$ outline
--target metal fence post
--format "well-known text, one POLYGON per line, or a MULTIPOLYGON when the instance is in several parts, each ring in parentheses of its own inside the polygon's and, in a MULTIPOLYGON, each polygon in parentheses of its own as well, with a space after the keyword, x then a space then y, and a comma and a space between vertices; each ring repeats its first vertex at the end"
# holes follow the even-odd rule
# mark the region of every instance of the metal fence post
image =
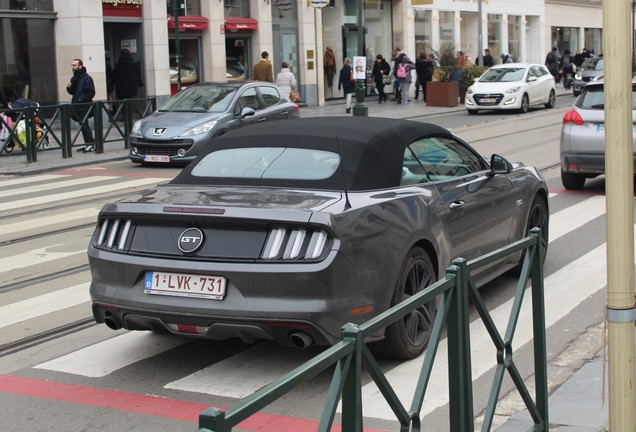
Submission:
POLYGON ((545 321, 544 292, 543 267, 543 259, 544 249, 541 245, 542 239, 540 228, 534 228, 530 231, 530 235, 534 237, 536 241, 534 248, 534 259, 532 260, 531 275, 533 327, 534 361, 535 374, 536 402, 537 409, 541 415, 543 420, 543 431, 549 431, 548 389, 547 356, 545 321))
MULTIPOLYGON (((95 150, 96 153, 104 153, 104 133, 103 129, 102 106, 103 102, 95 101, 92 105, 91 109, 93 110, 94 126, 95 150)), ((90 122, 90 118, 86 118, 86 122, 90 122)))
POLYGON ((456 275, 456 284, 455 295, 450 301, 447 324, 448 354, 449 398, 450 430, 454 432, 472 432, 474 428, 470 340, 468 294, 468 280, 470 275, 467 269, 465 259, 459 258, 453 261, 453 265, 448 271, 456 275))
POLYGON ((346 375, 342 396, 342 430, 349 432, 362 432, 363 425, 362 416, 361 374, 362 362, 362 345, 364 342, 362 338, 357 325, 349 323, 342 328, 342 339, 355 339, 355 348, 352 354, 349 370, 346 375))
POLYGON ((37 141, 36 137, 35 116, 35 108, 31 107, 27 107, 23 113, 25 125, 25 141, 27 157, 28 163, 37 162, 37 141))
POLYGON ((72 157, 72 153, 71 146, 72 148, 71 137, 71 115, 70 111, 72 108, 70 104, 66 104, 61 107, 60 114, 60 120, 62 144, 62 154, 64 159, 72 157))

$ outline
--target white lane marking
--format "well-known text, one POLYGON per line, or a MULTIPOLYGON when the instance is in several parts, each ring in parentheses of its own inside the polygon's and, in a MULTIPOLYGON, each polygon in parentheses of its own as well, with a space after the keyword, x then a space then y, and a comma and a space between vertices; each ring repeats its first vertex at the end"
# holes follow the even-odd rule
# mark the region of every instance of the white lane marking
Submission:
POLYGON ((605 196, 597 195, 562 210, 550 216, 549 235, 549 243, 564 235, 572 231, 572 227, 579 227, 584 225, 596 218, 605 214, 606 211, 605 196))
MULTIPOLYGON (((544 283, 545 294, 546 329, 551 326, 586 299, 606 286, 606 245, 603 244, 545 279, 544 283)), ((425 415, 448 403, 448 363, 447 340, 443 339, 440 343, 421 415, 425 415)), ((472 376, 474 381, 497 364, 492 342, 481 321, 477 320, 470 324, 472 365, 472 376)), ((385 374, 401 401, 408 408, 411 402, 423 360, 423 356, 417 359, 405 362, 385 374)), ((364 386, 362 390, 364 416, 392 420, 396 417, 373 382, 364 386)), ((500 332, 505 332, 513 300, 511 299, 490 312, 491 316, 500 332)), ((515 347, 519 347, 532 340, 532 326, 519 324, 517 328, 513 341, 515 347)), ((519 323, 532 323, 531 297, 527 292, 519 318, 519 323)))
POLYGON ((0 179, 0 188, 4 188, 8 186, 20 186, 31 183, 40 182, 51 180, 57 180, 65 178, 70 177, 70 175, 39 175, 35 176, 18 177, 4 180, 5 179, 0 179))
POLYGON ((164 388, 182 390, 193 392, 236 398, 243 398, 252 394, 261 388, 269 384, 315 356, 316 352, 299 350, 292 348, 283 348, 272 342, 266 342, 256 346, 176 381, 167 384, 164 388), (265 364, 262 359, 268 359, 265 364))
POLYGON ((174 348, 188 341, 188 339, 167 335, 160 335, 149 332, 132 331, 96 344, 44 363, 34 366, 36 368, 56 371, 89 377, 103 377, 117 370, 174 348))
POLYGON ((63 289, 0 307, 0 328, 41 316, 59 310, 65 309, 86 302, 90 301, 89 290, 89 283, 84 283, 75 286, 63 289))
POLYGON ((86 254, 87 252, 86 248, 74 251, 56 252, 52 252, 51 250, 57 247, 63 246, 63 244, 56 244, 33 250, 20 254, 0 259, 0 274, 9 272, 15 270, 39 265, 43 263, 79 254, 86 254))
POLYGON ((113 176, 91 176, 60 181, 24 187, 15 188, 5 191, 0 191, 0 198, 4 198, 16 195, 25 195, 27 194, 45 191, 58 190, 65 187, 72 186, 80 186, 96 182, 104 181, 113 179, 113 176))
POLYGON ((34 229, 57 225, 61 222, 66 222, 88 218, 97 218, 100 209, 88 208, 75 211, 63 213, 57 215, 41 217, 41 215, 39 215, 34 219, 29 220, 27 224, 23 221, 13 223, 0 226, 0 235, 17 233, 24 231, 33 231, 34 229))
MULTIPOLYGON (((150 178, 144 178, 120 183, 116 183, 92 188, 84 188, 69 192, 54 194, 21 200, 4 202, 0 204, 0 211, 12 210, 31 206, 45 204, 53 202, 79 198, 109 192, 116 190, 150 185, 159 183, 164 179, 150 178)), ((78 182, 78 186, 81 186, 81 182, 78 182)))

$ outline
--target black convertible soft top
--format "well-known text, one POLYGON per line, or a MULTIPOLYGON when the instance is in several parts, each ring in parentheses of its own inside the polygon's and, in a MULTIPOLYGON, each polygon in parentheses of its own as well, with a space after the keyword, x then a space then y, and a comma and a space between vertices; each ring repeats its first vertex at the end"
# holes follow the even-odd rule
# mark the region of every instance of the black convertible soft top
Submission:
POLYGON ((405 120, 370 117, 321 117, 282 121, 267 122, 233 130, 212 140, 201 155, 181 172, 171 183, 176 184, 234 185, 289 187, 341 190, 368 190, 389 188, 399 186, 402 173, 402 167, 405 147, 415 140, 427 137, 452 137, 451 133, 444 128, 433 124, 405 120), (243 178, 212 178, 191 175, 194 166, 209 153, 222 149, 245 147, 277 147, 306 148, 328 151, 339 154, 341 158, 340 168, 330 178, 322 180, 290 180, 243 178))

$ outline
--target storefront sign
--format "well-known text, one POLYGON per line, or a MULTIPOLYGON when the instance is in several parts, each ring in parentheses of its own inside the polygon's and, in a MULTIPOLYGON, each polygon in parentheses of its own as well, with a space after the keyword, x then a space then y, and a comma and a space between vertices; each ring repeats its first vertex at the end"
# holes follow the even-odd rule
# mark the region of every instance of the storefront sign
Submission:
POLYGON ((102 0, 102 4, 103 16, 128 17, 142 17, 142 6, 143 0, 102 0))
POLYGON ((433 0, 412 0, 411 3, 412 6, 416 6, 431 5, 433 4, 433 0))
MULTIPOLYGON (((184 31, 200 31, 204 30, 208 28, 208 18, 200 16, 180 16, 178 19, 179 30, 184 31)), ((175 20, 173 16, 169 16, 168 21, 168 29, 174 32, 175 26, 175 20)))
POLYGON ((243 17, 225 17, 225 27, 226 31, 237 32, 247 32, 252 31, 257 29, 257 25, 258 23, 256 19, 243 17))
POLYGON ((311 7, 318 8, 324 8, 330 5, 330 0, 309 0, 309 4, 311 7))

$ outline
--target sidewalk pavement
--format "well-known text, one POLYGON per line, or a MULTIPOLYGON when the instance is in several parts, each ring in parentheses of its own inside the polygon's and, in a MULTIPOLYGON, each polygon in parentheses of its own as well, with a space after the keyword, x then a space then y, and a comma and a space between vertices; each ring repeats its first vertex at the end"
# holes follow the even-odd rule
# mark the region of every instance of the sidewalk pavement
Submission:
MULTIPOLYGON (((584 361, 580 367, 557 387, 549 397, 550 430, 564 432, 599 432, 608 430, 608 416, 607 401, 603 401, 602 393, 599 389, 603 379, 601 356, 597 353, 584 361)), ((38 162, 26 163, 26 155, 17 149, 10 155, 0 157, 0 176, 27 175, 86 165, 126 159, 129 151, 124 148, 124 142, 105 143, 105 152, 101 154, 91 153, 85 154, 75 150, 70 158, 63 159, 61 151, 44 151, 37 154, 38 162)), ((450 112, 464 112, 462 104, 452 108, 428 107, 421 101, 415 101, 403 106, 391 101, 378 105, 376 96, 368 96, 365 102, 370 117, 402 118, 403 119, 427 117, 450 112)), ((531 429, 533 423, 527 411, 519 403, 515 403, 511 415, 497 414, 497 432, 524 432, 531 429)), ((326 102, 324 107, 301 107, 301 117, 346 116, 344 102, 340 99, 326 102)), ((571 94, 559 84, 557 88, 557 96, 565 96, 571 94)))

